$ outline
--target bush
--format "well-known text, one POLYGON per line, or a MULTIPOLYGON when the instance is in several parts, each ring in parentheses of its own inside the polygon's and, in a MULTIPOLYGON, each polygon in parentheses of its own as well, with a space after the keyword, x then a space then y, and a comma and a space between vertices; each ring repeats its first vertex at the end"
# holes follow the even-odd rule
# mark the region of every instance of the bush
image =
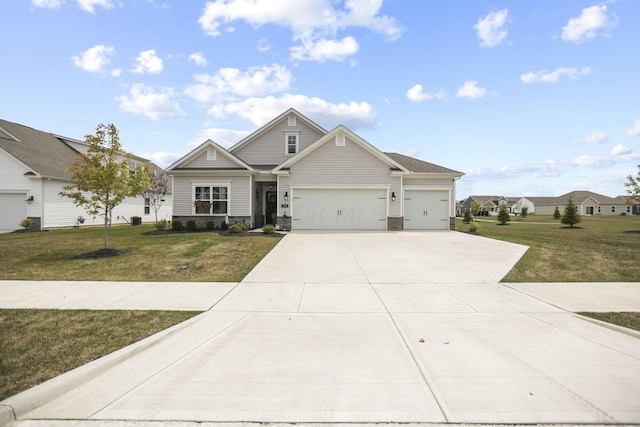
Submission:
POLYGON ((22 220, 19 225, 25 229, 25 230, 30 228, 34 225, 35 221, 33 219, 29 218, 26 218, 22 220))
POLYGON ((246 227, 244 223, 237 223, 233 224, 236 225, 240 226, 241 230, 244 231, 246 230, 246 227))
POLYGON ((469 209, 465 210, 463 222, 468 224, 469 223, 470 223, 472 219, 471 217, 471 213, 469 209))
POLYGON ((206 229, 209 230, 213 230, 215 229, 215 225, 214 221, 207 221, 206 224, 206 229))
POLYGON ((168 228, 168 221, 165 219, 163 219, 155 223, 155 226, 156 230, 167 230, 168 228))
POLYGON ((271 234, 275 233, 275 227, 271 225, 265 225, 262 229, 263 233, 267 234, 271 234))
POLYGON ((172 230, 177 231, 181 231, 183 230, 183 226, 181 221, 180 220, 176 220, 172 222, 172 230))
POLYGON ((475 222, 471 222, 469 226, 469 232, 472 233, 477 233, 478 228, 476 223, 475 222))
POLYGON ((197 226, 195 221, 193 220, 188 220, 186 224, 186 230, 191 232, 195 232, 197 230, 197 226))
POLYGON ((223 230, 223 231, 228 229, 229 228, 228 224, 224 221, 223 221, 220 226, 220 229, 223 230))
POLYGON ((521 210, 520 214, 522 218, 526 218, 528 214, 528 208, 527 206, 523 206, 521 209, 521 210))
POLYGON ((510 215, 506 206, 507 205, 500 205, 497 219, 500 225, 505 225, 509 220, 510 222, 510 215))
POLYGON ((244 225, 238 224, 234 224, 228 227, 228 232, 231 233, 240 233, 244 231, 244 225))

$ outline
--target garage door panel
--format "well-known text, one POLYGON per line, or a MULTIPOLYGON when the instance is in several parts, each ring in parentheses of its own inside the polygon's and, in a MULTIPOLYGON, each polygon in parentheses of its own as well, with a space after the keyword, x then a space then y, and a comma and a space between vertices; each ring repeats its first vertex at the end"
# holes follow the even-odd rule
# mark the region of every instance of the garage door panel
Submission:
POLYGON ((449 229, 449 206, 448 191, 420 190, 405 190, 404 197, 404 229, 414 230, 429 229, 449 229))
POLYGON ((20 228, 20 223, 27 215, 27 209, 25 200, 28 195, 25 193, 5 193, 0 195, 0 229, 7 230, 14 230, 20 228))
POLYGON ((298 229, 386 229, 386 190, 352 189, 305 189, 303 190, 294 190, 292 228, 298 229))

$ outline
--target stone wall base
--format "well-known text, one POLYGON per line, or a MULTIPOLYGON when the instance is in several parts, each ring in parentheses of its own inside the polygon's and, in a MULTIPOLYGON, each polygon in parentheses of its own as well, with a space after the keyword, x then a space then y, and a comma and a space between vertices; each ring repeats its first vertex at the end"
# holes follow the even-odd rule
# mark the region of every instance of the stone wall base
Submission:
POLYGON ((289 216, 278 216, 277 219, 277 223, 278 227, 280 230, 289 231, 291 230, 291 217, 289 216))
POLYGON ((390 231, 402 231, 403 229, 403 217, 388 217, 387 220, 387 230, 390 231))

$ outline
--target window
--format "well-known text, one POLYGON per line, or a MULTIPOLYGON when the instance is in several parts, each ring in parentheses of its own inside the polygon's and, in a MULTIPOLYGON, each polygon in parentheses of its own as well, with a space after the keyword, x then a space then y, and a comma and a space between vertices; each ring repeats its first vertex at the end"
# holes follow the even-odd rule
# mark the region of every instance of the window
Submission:
POLYGON ((601 207, 599 204, 597 207, 597 213, 600 214, 601 214, 601 207))
POLYGON ((626 208, 626 213, 630 214, 632 211, 632 207, 629 205, 627 205, 626 208))
POLYGON ((150 213, 150 198, 145 198, 144 201, 144 213, 145 215, 149 215, 150 213))
POLYGON ((592 206, 587 206, 586 209, 586 214, 589 215, 593 215, 594 211, 594 207, 592 206))
POLYGON ((611 213, 615 213, 616 212, 616 208, 615 206, 611 206, 611 213))
POLYGON ((288 155, 293 155, 297 153, 298 151, 298 133, 289 133, 289 132, 285 134, 286 136, 286 141, 285 154, 288 155))
POLYGON ((213 185, 211 186, 194 186, 194 210, 195 214, 210 215, 228 215, 229 193, 229 186, 213 185))

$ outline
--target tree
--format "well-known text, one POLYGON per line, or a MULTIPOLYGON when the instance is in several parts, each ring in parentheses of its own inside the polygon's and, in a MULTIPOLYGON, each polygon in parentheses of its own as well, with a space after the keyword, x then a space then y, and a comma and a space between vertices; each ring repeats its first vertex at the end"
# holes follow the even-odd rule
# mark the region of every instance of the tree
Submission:
POLYGON ((463 222, 468 224, 469 223, 470 223, 472 219, 471 217, 471 213, 469 209, 466 209, 464 215, 463 222))
POLYGON ((72 199, 74 205, 83 207, 89 215, 104 217, 104 249, 108 248, 107 227, 112 210, 128 197, 138 196, 144 189, 150 187, 148 165, 139 165, 134 169, 130 168, 132 155, 124 152, 120 143, 118 130, 114 124, 98 124, 95 135, 86 135, 85 140, 89 146, 86 154, 80 153, 74 163, 68 170, 72 175, 72 184, 64 186, 60 195, 72 199))
POLYGON ((522 218, 526 218, 528 214, 528 206, 522 206, 520 210, 520 214, 522 218))
POLYGON ((510 222, 510 215, 508 209, 506 205, 500 205, 498 210, 498 214, 497 218, 500 225, 505 225, 509 220, 510 222))
POLYGON ((556 219, 560 219, 561 217, 561 215, 558 207, 557 205, 553 214, 553 218, 556 219))
POLYGON ((566 224, 573 228, 573 226, 581 221, 581 217, 577 212, 577 206, 573 202, 571 197, 569 200, 565 208, 564 214, 562 215, 561 222, 562 224, 566 224))
POLYGON ((149 205, 155 214, 155 222, 158 223, 158 213, 164 201, 164 198, 168 190, 168 177, 164 173, 153 170, 149 175, 150 186, 141 193, 141 196, 149 200, 149 205))
POLYGON ((477 216, 482 209, 482 205, 479 203, 474 201, 474 202, 471 203, 471 210, 474 216, 477 216))
POLYGON ((633 177, 632 175, 628 175, 627 180, 625 184, 626 190, 629 195, 625 198, 628 205, 632 206, 640 203, 640 165, 638 165, 638 169, 637 176, 633 177))

